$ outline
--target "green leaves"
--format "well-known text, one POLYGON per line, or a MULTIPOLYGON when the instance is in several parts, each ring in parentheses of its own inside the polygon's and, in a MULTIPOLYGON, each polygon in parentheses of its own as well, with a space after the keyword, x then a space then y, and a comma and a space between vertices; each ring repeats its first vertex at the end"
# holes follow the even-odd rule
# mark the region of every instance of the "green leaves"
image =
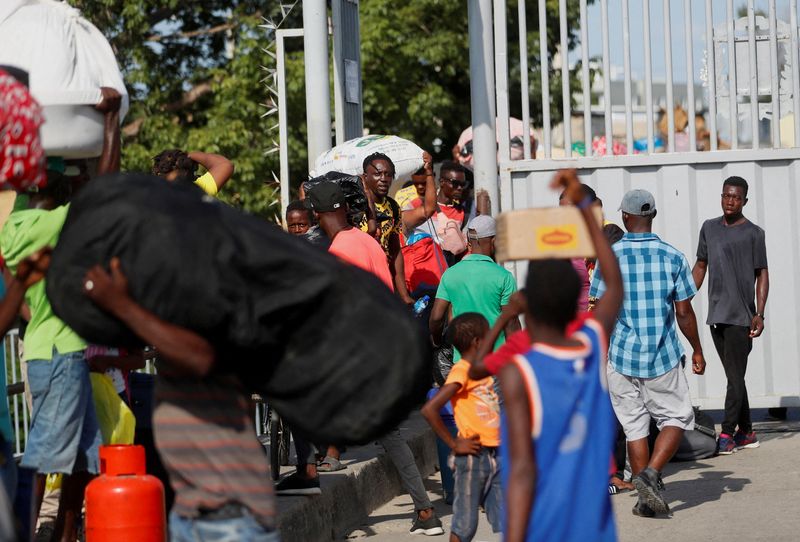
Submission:
MULTIPOLYGON (((123 169, 150 171, 153 156, 167 147, 218 152, 233 160, 237 171, 220 196, 228 202, 271 219, 276 216, 278 192, 273 173, 279 170, 278 153, 265 154, 277 137, 277 116, 261 117, 272 106, 269 93, 261 81, 266 75, 261 66, 274 67, 274 60, 261 50, 274 38, 262 25, 264 15, 279 23, 282 19, 279 3, 254 0, 196 0, 188 3, 175 0, 70 0, 111 40, 131 95, 131 109, 124 123, 123 169)), ((462 0, 360 0, 364 122, 371 133, 395 134, 412 140, 441 159, 447 158, 461 131, 471 124, 467 4, 462 0), (436 153, 432 142, 438 138, 444 142, 436 153)), ((286 76, 290 170, 294 188, 307 176, 304 67, 301 38, 286 40, 286 76)), ((541 123, 537 2, 528 2, 530 100, 533 123, 541 123)), ((516 2, 509 2, 507 8, 511 89, 519 89, 518 50, 516 2)), ((559 41, 558 0, 547 0, 548 41, 552 55, 559 41)), ((551 64, 552 122, 560 122, 560 75, 551 64)), ((577 41, 579 1, 569 0, 570 47, 577 41)), ((299 3, 282 23, 282 28, 302 28, 302 11, 299 3)), ((511 114, 520 116, 520 97, 511 93, 511 114)))

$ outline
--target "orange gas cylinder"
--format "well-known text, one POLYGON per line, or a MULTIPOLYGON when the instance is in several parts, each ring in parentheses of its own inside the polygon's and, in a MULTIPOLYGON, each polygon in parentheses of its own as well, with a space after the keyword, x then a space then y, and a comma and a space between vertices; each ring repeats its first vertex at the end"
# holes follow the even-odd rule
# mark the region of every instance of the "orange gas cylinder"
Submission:
POLYGON ((162 483, 156 478, 145 473, 145 452, 143 446, 112 445, 100 447, 100 475, 89 484, 86 490, 86 542, 164 542, 167 538, 165 511, 164 490, 162 483))

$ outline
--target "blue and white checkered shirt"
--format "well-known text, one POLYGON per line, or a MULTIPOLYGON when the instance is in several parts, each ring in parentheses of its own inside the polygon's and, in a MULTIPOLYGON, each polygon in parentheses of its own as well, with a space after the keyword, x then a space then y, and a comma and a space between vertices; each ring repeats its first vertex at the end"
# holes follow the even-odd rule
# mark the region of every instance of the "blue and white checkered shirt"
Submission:
MULTIPOLYGON (((668 372, 678 364, 683 354, 683 348, 678 338, 674 302, 692 298, 697 292, 687 259, 682 253, 652 233, 627 233, 612 248, 619 262, 624 286, 624 302, 610 340, 608 359, 616 371, 622 374, 639 378, 655 378, 668 372)), ((595 270, 590 291, 590 297, 601 297, 605 292, 606 288, 599 266, 595 270)))

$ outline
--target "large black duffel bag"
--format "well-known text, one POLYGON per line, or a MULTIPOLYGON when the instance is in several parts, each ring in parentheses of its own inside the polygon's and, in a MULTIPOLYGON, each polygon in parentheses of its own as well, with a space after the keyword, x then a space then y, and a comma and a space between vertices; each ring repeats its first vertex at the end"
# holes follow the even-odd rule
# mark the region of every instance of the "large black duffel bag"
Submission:
POLYGON ((367 214, 368 202, 360 177, 356 175, 352 175, 335 171, 331 171, 303 182, 303 189, 306 193, 321 182, 334 182, 340 186, 345 197, 348 209, 348 220, 352 225, 358 226, 367 214))
POLYGON ((140 174, 121 174, 92 180, 73 201, 47 276, 47 293, 56 314, 89 342, 118 346, 141 346, 140 341, 118 321, 97 308, 82 292, 83 277, 89 267, 119 256, 134 300, 163 319, 195 331, 214 344, 218 358, 216 370, 237 373, 250 390, 267 397, 293 429, 313 440, 336 443, 362 443, 396 425, 423 397, 431 369, 411 315, 381 281, 364 271, 343 264, 330 255, 264 221, 203 195, 199 189, 140 174))

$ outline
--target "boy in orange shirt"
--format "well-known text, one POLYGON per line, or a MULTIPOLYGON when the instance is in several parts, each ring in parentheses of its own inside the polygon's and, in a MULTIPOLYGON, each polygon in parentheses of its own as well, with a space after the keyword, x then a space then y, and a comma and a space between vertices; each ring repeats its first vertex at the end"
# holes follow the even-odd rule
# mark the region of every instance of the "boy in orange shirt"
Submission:
POLYGON ((500 444, 500 408, 493 378, 489 377, 479 380, 473 380, 468 377, 470 366, 489 328, 487 319, 479 313, 464 313, 452 320, 448 330, 448 339, 462 354, 461 360, 454 365, 446 381, 437 394, 424 405, 422 413, 439 437, 453 450, 455 481, 452 524, 450 542, 469 542, 474 536, 478 526, 479 506, 483 506, 493 531, 499 533, 501 526, 503 493, 500 482, 498 456, 498 448, 500 444), (439 411, 448 400, 452 401, 458 436, 454 438, 441 420, 439 411))

